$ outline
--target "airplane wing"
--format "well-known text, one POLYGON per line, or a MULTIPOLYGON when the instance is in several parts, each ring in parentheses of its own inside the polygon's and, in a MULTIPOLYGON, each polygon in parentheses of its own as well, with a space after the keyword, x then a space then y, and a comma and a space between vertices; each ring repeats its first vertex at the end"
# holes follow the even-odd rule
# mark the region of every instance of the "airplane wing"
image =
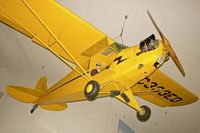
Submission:
POLYGON ((193 94, 175 81, 160 71, 158 70, 156 70, 152 75, 144 79, 139 82, 134 86, 131 89, 134 95, 136 95, 150 102, 162 107, 173 106, 181 106, 189 104, 194 102, 198 100, 198 97, 193 94))
POLYGON ((115 43, 114 41, 103 33, 98 30, 67 9, 63 7, 54 0, 4 0, 0 2, 0 21, 5 24, 24 34, 30 38, 37 44, 44 47, 44 48, 51 49, 57 54, 61 57, 77 65, 76 63, 63 48, 62 45, 66 48, 77 62, 85 69, 88 67, 89 58, 93 56, 100 51, 106 48, 115 43))

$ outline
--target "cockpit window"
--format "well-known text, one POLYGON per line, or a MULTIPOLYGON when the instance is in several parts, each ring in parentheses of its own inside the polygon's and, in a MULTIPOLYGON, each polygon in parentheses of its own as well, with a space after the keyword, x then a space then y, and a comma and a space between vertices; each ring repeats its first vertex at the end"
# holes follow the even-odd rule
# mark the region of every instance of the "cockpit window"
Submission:
POLYGON ((117 42, 115 42, 112 46, 113 48, 119 52, 124 49, 129 47, 127 46, 126 46, 117 42))

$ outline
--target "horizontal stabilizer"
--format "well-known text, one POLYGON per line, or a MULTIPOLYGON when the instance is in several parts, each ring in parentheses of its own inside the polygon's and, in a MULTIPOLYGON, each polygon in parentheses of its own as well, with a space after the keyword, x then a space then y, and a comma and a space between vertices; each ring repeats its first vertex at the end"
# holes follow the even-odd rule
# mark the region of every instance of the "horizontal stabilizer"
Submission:
POLYGON ((22 87, 18 86, 7 86, 6 91, 7 89, 8 94, 13 97, 13 98, 22 102, 29 103, 37 103, 38 97, 41 96, 42 93, 36 91, 29 88, 22 87))
POLYGON ((42 109, 54 111, 61 111, 66 109, 67 107, 67 105, 63 103, 64 104, 55 104, 43 105, 39 105, 42 109))

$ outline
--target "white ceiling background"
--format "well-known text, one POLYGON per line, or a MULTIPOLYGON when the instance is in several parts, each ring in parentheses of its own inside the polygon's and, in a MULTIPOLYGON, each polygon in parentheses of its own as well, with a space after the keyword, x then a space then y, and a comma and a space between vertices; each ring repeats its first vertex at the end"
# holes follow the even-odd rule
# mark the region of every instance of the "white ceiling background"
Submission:
MULTIPOLYGON (((163 32, 170 41, 180 60, 186 72, 186 77, 183 78, 171 60, 164 65, 161 70, 194 93, 200 97, 200 82, 199 78, 200 72, 200 54, 199 50, 200 46, 200 1, 198 0, 125 0, 58 0, 58 2, 72 11, 91 24, 96 27, 109 36, 113 38, 119 35, 123 22, 124 16, 128 14, 128 19, 125 26, 124 37, 124 41, 126 45, 131 46, 138 43, 151 34, 154 33, 158 36, 146 13, 147 9, 149 9, 163 32)), ((47 132, 58 133, 71 132, 76 133, 80 132, 85 133, 104 133, 116 132, 117 123, 119 118, 126 122, 132 129, 139 133, 144 133, 148 132, 153 133, 163 133, 174 132, 179 133, 196 132, 200 132, 200 101, 193 104, 181 107, 165 108, 158 107, 141 99, 137 99, 141 105, 145 104, 151 107, 152 113, 150 120, 145 123, 138 122, 135 116, 136 112, 115 99, 106 98, 97 100, 93 102, 82 102, 69 104, 69 109, 63 112, 50 112, 39 109, 31 116, 29 112, 31 105, 20 103, 7 96, 0 104, 0 127, 2 132, 9 133, 13 133, 13 129, 17 133, 30 133, 34 132, 47 133, 47 132)), ((69 68, 48 51, 36 45, 32 45, 31 40, 0 23, 0 83, 1 91, 5 92, 5 88, 7 84, 13 84, 34 87, 37 80, 42 76, 48 76, 48 85, 51 86, 68 73, 69 68)), ((50 14, 52 11, 46 11, 50 14)))

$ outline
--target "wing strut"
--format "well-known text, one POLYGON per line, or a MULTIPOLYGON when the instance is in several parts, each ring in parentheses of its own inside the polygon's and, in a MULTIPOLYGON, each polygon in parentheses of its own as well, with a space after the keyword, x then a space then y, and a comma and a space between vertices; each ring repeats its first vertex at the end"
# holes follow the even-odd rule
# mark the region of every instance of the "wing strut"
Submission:
MULTIPOLYGON (((54 38, 57 43, 58 41, 58 43, 63 49, 71 58, 75 63, 83 72, 86 76, 88 81, 93 79, 90 77, 90 76, 78 62, 65 47, 62 43, 50 29, 45 24, 42 20, 31 7, 25 0, 22 0, 22 1, 24 4, 29 10, 37 19, 49 33, 54 38)), ((68 63, 65 61, 66 62, 68 66, 70 66, 69 63, 68 63)), ((71 67, 71 68, 75 70, 74 67, 71 67)), ((61 58, 59 55, 58 57, 61 59, 61 58)), ((46 48, 50 49, 49 47, 46 48)), ((81 73, 79 72, 78 72, 79 74, 81 73)), ((82 74, 81 74, 82 76, 84 75, 82 74)))
POLYGON ((34 34, 19 22, 12 16, 6 11, 4 9, 0 8, 0 10, 1 10, 6 14, 12 19, 19 25, 23 28, 29 33, 31 34, 33 38, 35 38, 40 42, 49 50, 60 59, 62 60, 60 61, 62 61, 68 66, 72 69, 74 70, 81 75, 87 80, 89 80, 88 77, 87 77, 84 75, 78 70, 69 63, 63 58, 53 50, 46 44, 34 34))

